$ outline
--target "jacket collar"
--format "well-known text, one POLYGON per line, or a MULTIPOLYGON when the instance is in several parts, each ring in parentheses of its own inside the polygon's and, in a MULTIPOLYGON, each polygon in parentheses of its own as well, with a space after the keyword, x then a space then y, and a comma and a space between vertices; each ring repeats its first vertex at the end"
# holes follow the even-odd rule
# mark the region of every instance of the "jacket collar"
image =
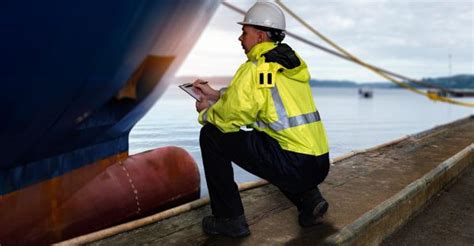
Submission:
POLYGON ((251 61, 257 61, 263 53, 264 54, 273 49, 277 46, 274 42, 263 42, 256 45, 246 54, 248 59, 251 61))

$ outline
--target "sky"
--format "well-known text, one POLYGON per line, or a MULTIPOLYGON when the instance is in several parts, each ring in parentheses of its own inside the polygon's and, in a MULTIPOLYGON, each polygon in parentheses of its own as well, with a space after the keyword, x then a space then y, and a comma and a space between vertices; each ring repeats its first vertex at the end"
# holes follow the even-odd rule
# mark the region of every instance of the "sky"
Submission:
MULTIPOLYGON (((322 34, 365 62, 411 78, 418 79, 429 77, 440 77, 458 74, 474 74, 474 0, 326 0, 282 0, 284 4, 322 34)), ((178 71, 176 76, 232 76, 240 65, 246 61, 246 57, 238 39, 241 33, 241 26, 235 23, 242 20, 243 16, 221 4, 182 65, 178 71)), ((323 52, 287 36, 284 41, 288 44, 306 61, 313 79, 330 80, 349 80, 359 82, 377 82, 386 80, 362 67, 323 52)), ((287 30, 326 47, 329 46, 285 13, 287 30)), ((243 1, 227 1, 245 11, 256 1, 243 1)))

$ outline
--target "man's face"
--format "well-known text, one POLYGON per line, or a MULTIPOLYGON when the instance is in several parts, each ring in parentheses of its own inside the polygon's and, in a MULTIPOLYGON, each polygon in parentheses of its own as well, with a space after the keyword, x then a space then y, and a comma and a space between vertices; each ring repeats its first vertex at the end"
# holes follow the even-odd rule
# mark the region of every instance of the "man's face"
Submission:
POLYGON ((263 41, 262 38, 262 34, 263 32, 251 26, 245 25, 242 28, 242 33, 240 37, 239 38, 239 42, 240 40, 242 46, 245 51, 245 53, 247 53, 257 44, 263 41))

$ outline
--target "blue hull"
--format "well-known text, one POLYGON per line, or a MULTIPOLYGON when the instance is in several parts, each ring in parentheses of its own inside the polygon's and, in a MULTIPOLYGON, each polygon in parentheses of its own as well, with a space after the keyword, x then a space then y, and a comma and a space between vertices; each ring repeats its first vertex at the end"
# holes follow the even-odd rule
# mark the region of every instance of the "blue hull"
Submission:
POLYGON ((27 3, 20 1, 11 1, 2 4, 0 11, 0 28, 2 35, 0 42, 1 55, 0 74, 4 92, 0 99, 0 157, 0 196, 68 172, 88 164, 128 150, 128 136, 131 129, 161 95, 175 72, 216 9, 218 2, 213 0, 187 1, 139 1, 119 0, 115 1, 31 1, 27 3))

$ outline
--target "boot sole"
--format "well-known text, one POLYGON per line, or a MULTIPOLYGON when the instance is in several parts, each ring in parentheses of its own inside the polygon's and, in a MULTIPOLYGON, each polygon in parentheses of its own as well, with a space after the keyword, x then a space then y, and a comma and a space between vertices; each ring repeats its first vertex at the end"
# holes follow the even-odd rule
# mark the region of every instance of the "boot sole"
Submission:
POLYGON ((236 238, 243 237, 250 235, 250 231, 248 228, 248 227, 236 233, 236 232, 222 230, 218 230, 215 228, 211 229, 206 226, 204 222, 206 220, 211 220, 213 219, 204 218, 202 225, 203 232, 208 235, 213 235, 211 236, 219 235, 236 238))
POLYGON ((215 231, 203 230, 207 235, 215 236, 219 235, 224 236, 235 238, 245 237, 249 235, 250 235, 250 231, 248 231, 238 234, 231 234, 220 232, 215 231))

